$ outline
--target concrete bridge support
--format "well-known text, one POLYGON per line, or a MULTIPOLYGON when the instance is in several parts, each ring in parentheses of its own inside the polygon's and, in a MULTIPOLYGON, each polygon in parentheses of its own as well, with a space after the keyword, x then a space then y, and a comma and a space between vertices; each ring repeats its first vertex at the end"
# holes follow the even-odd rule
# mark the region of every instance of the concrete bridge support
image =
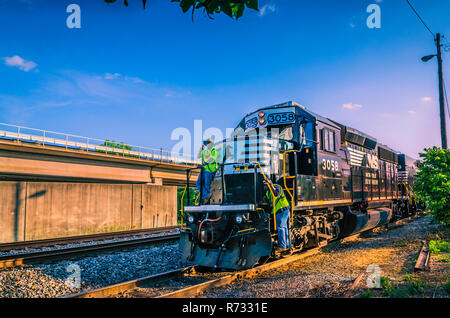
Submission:
POLYGON ((81 183, 55 182, 5 181, 0 181, 0 242, 9 242, 40 239, 114 231, 169 226, 177 224, 177 188, 173 186, 142 184, 81 183))

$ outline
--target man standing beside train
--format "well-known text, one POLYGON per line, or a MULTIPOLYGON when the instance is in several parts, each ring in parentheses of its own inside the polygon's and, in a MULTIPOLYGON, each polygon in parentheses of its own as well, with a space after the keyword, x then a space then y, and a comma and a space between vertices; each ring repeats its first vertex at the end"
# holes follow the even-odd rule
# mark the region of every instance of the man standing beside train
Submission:
POLYGON ((285 195, 283 190, 281 186, 277 184, 273 184, 270 180, 264 180, 264 184, 269 188, 266 193, 266 197, 272 205, 275 205, 276 223, 277 232, 278 236, 278 247, 276 252, 285 254, 290 252, 289 224, 290 214, 290 204, 285 195), (272 199, 272 193, 274 194, 275 200, 272 199))
POLYGON ((207 204, 211 196, 210 189, 212 180, 213 180, 217 170, 217 156, 214 143, 211 138, 204 141, 202 146, 197 157, 202 159, 202 171, 197 180, 196 185, 199 191, 201 192, 200 199, 201 204, 207 204))

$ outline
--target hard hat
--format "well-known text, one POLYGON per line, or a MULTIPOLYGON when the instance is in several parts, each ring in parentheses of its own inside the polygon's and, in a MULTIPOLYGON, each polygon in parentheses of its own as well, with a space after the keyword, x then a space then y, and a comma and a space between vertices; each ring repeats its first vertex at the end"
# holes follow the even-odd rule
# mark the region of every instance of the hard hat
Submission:
POLYGON ((212 138, 210 138, 208 139, 203 141, 203 143, 205 146, 213 142, 212 138))

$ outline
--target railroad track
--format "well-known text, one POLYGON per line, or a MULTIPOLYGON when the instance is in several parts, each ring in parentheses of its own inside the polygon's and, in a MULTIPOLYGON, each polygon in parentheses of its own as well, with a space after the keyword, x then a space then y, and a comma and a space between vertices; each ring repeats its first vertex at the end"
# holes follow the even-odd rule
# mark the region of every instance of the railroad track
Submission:
MULTIPOLYGON (((84 292, 64 296, 64 298, 100 298, 116 296, 135 297, 178 298, 183 298, 192 297, 213 288, 228 285, 234 281, 257 276, 265 272, 302 259, 318 254, 323 248, 328 247, 336 246, 348 238, 361 234, 361 232, 348 237, 328 243, 319 247, 312 248, 291 256, 277 260, 271 261, 253 268, 237 272, 229 273, 202 273, 200 267, 196 266, 191 266, 129 281, 84 292)), ((392 223, 388 230, 392 225, 399 226, 413 220, 418 216, 412 216, 392 223)))
POLYGON ((18 254, 13 256, 9 255, 0 257, 0 269, 8 268, 28 264, 47 262, 59 259, 68 259, 82 255, 87 255, 97 253, 101 253, 113 250, 118 250, 132 248, 161 242, 165 242, 179 239, 180 235, 178 232, 164 235, 150 237, 138 238, 115 242, 106 242, 93 245, 64 248, 46 251, 41 251, 18 254))
POLYGON ((173 298, 183 298, 195 296, 201 292, 209 290, 215 287, 225 286, 239 279, 254 277, 259 275, 264 272, 311 256, 320 252, 322 248, 339 244, 343 240, 339 240, 314 248, 305 251, 285 258, 271 261, 253 268, 237 272, 203 272, 201 267, 197 266, 191 266, 129 281, 101 288, 75 294, 64 296, 64 298, 100 298, 113 296, 138 297, 173 298))
POLYGON ((87 241, 96 241, 108 239, 112 239, 138 235, 154 234, 163 232, 172 231, 179 228, 179 226, 171 226, 167 227, 163 227, 155 228, 124 231, 104 233, 91 234, 85 235, 56 238, 37 240, 14 242, 4 243, 0 243, 0 250, 11 250, 28 248, 45 247, 63 244, 77 243, 87 241))

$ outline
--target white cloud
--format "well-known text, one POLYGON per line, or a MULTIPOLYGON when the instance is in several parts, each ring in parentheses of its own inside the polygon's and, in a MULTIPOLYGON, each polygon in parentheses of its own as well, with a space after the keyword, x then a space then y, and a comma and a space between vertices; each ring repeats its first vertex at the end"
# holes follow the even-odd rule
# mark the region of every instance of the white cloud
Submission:
POLYGON ((118 73, 106 73, 103 77, 104 79, 109 80, 123 79, 123 80, 131 82, 138 84, 141 83, 145 83, 145 81, 137 77, 132 77, 127 75, 123 76, 122 74, 118 73))
POLYGON ((415 115, 417 112, 413 110, 408 110, 408 113, 411 115, 415 115))
POLYGON ((362 105, 360 104, 355 104, 351 102, 350 103, 346 103, 342 105, 343 108, 348 109, 361 109, 362 107, 362 105))
POLYGON ((276 8, 275 5, 271 5, 267 4, 265 5, 261 8, 260 8, 259 12, 259 16, 263 16, 269 13, 270 12, 275 12, 276 8))
POLYGON ((125 76, 125 80, 130 81, 132 81, 134 83, 145 83, 145 81, 137 77, 133 77, 125 76))
POLYGON ((429 102, 433 99, 430 97, 422 97, 421 100, 423 102, 429 102))
POLYGON ((106 79, 111 80, 116 79, 122 76, 120 75, 122 74, 116 73, 106 73, 104 77, 106 79))
POLYGON ((52 109, 58 112, 65 108, 75 109, 91 106, 92 111, 100 107, 119 109, 126 109, 136 113, 144 112, 148 109, 157 110, 162 113, 169 109, 175 109, 180 101, 192 100, 191 91, 175 86, 163 86, 136 78, 114 73, 104 74, 91 74, 68 70, 57 74, 53 74, 39 87, 22 96, 8 95, 0 93, 0 114, 8 121, 25 125, 29 119, 38 116, 44 116, 47 109, 52 109), (166 96, 166 92, 170 92, 170 97, 166 96))
POLYGON ((4 58, 6 66, 10 66, 17 67, 21 70, 27 72, 35 68, 37 65, 35 62, 26 60, 17 55, 10 57, 6 57, 4 58))

